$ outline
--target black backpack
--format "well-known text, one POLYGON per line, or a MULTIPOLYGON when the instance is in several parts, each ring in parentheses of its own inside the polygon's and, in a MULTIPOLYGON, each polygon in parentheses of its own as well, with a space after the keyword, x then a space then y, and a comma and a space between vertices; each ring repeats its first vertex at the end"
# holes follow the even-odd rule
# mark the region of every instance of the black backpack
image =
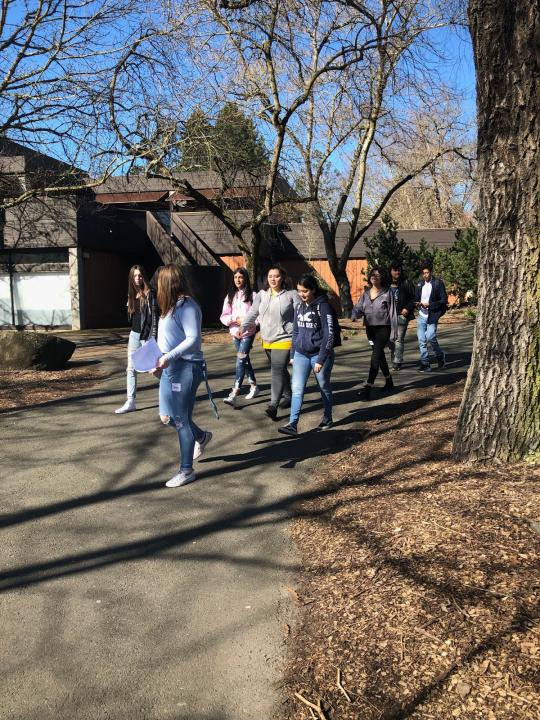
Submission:
MULTIPOLYGON (((337 313, 333 306, 328 302, 330 309, 332 317, 332 322, 334 330, 333 347, 338 347, 342 345, 341 329, 338 318, 337 313)), ((321 305, 317 304, 317 312, 322 323, 320 311, 320 306, 321 305)))

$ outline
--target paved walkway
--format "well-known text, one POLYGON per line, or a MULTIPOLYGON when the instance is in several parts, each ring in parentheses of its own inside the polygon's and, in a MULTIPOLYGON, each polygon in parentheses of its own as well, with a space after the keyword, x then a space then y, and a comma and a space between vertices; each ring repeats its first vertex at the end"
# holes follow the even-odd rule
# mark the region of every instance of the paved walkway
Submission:
MULTIPOLYGON (((177 436, 158 422, 156 385, 150 377, 141 382, 137 412, 119 417, 112 413, 124 400, 124 365, 116 353, 105 361, 113 373, 109 381, 79 397, 1 416, 3 443, 0 517, 2 569, 0 573, 0 677, 0 718, 14 720, 230 720, 280 717, 280 680, 286 651, 282 625, 294 619, 287 586, 294 584, 296 557, 286 527, 303 492, 303 479, 319 456, 335 453, 361 439, 363 419, 396 411, 396 403, 409 402, 401 393, 413 387, 451 381, 465 374, 471 343, 471 327, 442 328, 441 341, 449 353, 449 369, 424 377, 407 368, 396 376, 401 391, 390 397, 379 394, 371 404, 357 402, 355 391, 367 372, 368 348, 363 336, 348 340, 340 350, 335 370, 336 428, 322 433, 309 432, 294 439, 284 438, 263 414, 269 392, 236 410, 221 403, 231 383, 234 359, 227 345, 207 345, 205 350, 222 417, 216 421, 203 394, 197 406, 197 421, 216 435, 197 465, 198 481, 184 488, 168 490, 162 484, 177 470, 177 436)), ((302 432, 316 427, 322 411, 312 383, 301 421, 302 432)), ((269 381, 262 351, 255 350, 254 363, 263 385, 269 381)), ((412 337, 407 353, 416 359, 417 354, 412 337)))

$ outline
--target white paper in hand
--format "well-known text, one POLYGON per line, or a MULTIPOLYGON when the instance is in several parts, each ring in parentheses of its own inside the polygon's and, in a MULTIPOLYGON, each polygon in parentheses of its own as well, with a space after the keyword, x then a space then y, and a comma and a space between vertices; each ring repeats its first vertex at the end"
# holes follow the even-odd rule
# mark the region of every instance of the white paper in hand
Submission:
POLYGON ((156 368, 159 359, 163 354, 154 338, 150 338, 147 342, 135 351, 131 356, 132 364, 135 370, 139 372, 148 372, 156 368))

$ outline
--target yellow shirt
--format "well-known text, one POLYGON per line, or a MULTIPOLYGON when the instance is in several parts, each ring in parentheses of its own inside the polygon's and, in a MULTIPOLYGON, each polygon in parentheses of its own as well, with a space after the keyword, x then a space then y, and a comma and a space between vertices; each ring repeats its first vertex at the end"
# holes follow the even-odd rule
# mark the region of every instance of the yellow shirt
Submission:
MULTIPOLYGON (((267 349, 270 350, 274 349, 279 350, 290 350, 292 347, 292 339, 285 339, 280 341, 270 342, 266 342, 263 340, 261 341, 263 349, 267 349)), ((272 289, 271 292, 273 298, 277 297, 279 293, 272 289)))

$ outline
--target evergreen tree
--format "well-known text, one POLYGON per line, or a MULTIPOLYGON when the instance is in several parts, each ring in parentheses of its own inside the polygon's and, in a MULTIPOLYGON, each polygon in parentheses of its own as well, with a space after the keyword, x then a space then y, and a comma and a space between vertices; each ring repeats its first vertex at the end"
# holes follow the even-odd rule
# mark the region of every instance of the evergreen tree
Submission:
POLYGON ((471 291, 476 299, 478 287, 478 265, 479 257, 478 232, 476 228, 473 227, 457 232, 455 244, 449 250, 437 250, 435 257, 435 273, 442 276, 448 287, 452 286, 459 298, 463 300, 467 292, 471 291))
POLYGON ((234 173, 241 170, 248 172, 257 172, 266 165, 267 155, 265 146, 251 119, 246 117, 234 102, 227 102, 218 114, 214 128, 214 137, 215 155, 213 159, 215 169, 222 173, 234 173))
POLYGON ((200 108, 196 108, 186 121, 184 127, 181 137, 181 161, 178 170, 190 171, 203 170, 208 170, 212 168, 212 161, 215 153, 214 146, 214 129, 207 116, 200 108))
POLYGON ((187 171, 194 170, 214 170, 220 173, 226 182, 232 182, 239 171, 256 172, 266 165, 266 148, 251 119, 246 117, 235 103, 229 102, 224 105, 217 115, 215 123, 211 123, 208 117, 200 108, 196 109, 186 121, 182 135, 182 157, 179 169, 187 171))
POLYGON ((411 250, 410 265, 410 269, 411 271, 409 276, 411 280, 416 281, 420 275, 420 266, 422 262, 429 261, 433 269, 435 266, 435 260, 437 252, 436 248, 428 244, 425 238, 421 238, 419 246, 416 250, 411 250))
POLYGON ((368 276, 374 266, 378 265, 386 269, 395 261, 401 262, 405 276, 415 281, 418 274, 418 260, 417 255, 407 244, 404 240, 398 238, 398 225, 387 212, 382 216, 380 228, 372 238, 365 238, 366 256, 368 264, 367 272, 368 276))

